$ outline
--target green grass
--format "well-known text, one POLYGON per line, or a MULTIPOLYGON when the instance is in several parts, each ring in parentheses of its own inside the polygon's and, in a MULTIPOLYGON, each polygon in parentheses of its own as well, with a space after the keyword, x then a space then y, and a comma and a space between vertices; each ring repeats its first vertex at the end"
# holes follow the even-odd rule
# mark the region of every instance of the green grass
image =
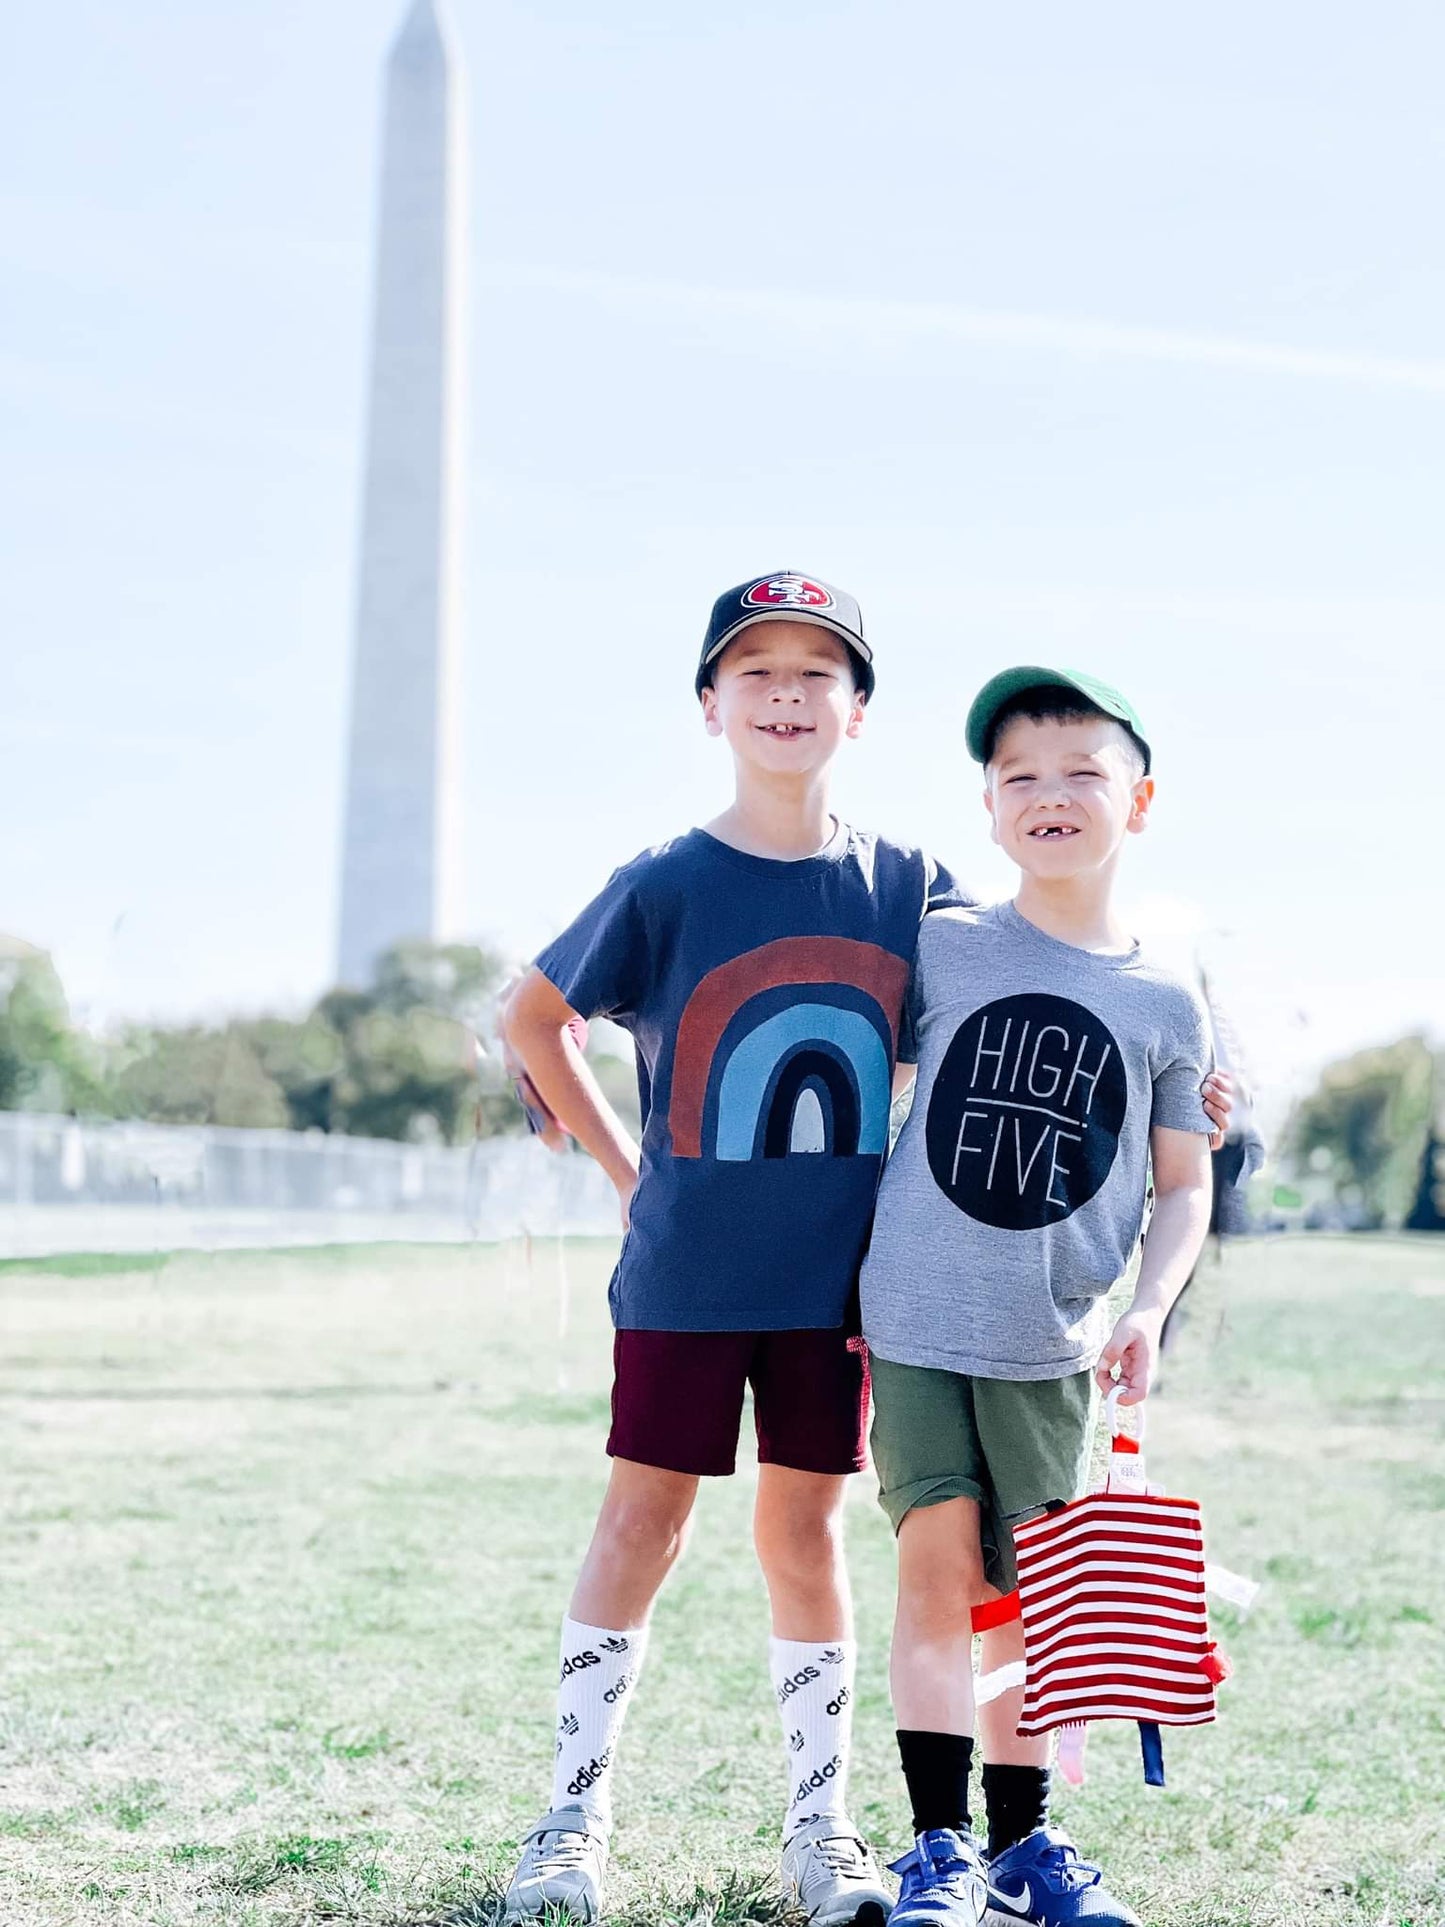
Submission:
MULTIPOLYGON (((5 1926, 265 1927, 318 1922, 491 1927, 518 1838, 545 1801, 557 1623, 605 1481, 607 1245, 569 1244, 567 1333, 559 1344, 559 1250, 543 1240, 533 1250, 399 1249, 0 1267, 0 1464, 0 1921, 5 1926)), ((1152 1927, 1438 1927, 1445 1918, 1445 1240, 1298 1240, 1242 1248, 1204 1278, 1150 1422, 1152 1472, 1204 1501, 1211 1556, 1266 1584, 1253 1614, 1215 1613, 1237 1668, 1215 1727, 1166 1737, 1169 1788, 1145 1790, 1130 1733, 1105 1727, 1090 1740, 1090 1784, 1061 1798, 1062 1815, 1152 1927)), ((747 1540, 751 1476, 706 1484, 691 1552, 660 1603, 648 1673, 626 1733, 612 1899, 625 1927, 786 1922, 774 1881, 783 1778, 765 1672, 766 1608, 747 1540)), ((862 1640, 853 1808, 885 1851, 901 1850, 906 1826, 885 1689, 892 1542, 862 1478, 849 1517, 862 1640)))
POLYGON ((138 1271, 153 1272, 163 1268, 173 1253, 118 1252, 114 1253, 65 1253, 43 1258, 22 1259, 10 1258, 0 1260, 0 1281, 14 1275, 93 1277, 138 1271))

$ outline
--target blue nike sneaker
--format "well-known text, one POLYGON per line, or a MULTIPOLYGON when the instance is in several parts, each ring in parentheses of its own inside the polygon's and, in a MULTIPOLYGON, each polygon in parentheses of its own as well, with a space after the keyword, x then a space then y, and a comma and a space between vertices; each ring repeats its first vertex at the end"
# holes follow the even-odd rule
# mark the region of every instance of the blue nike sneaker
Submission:
POLYGON ((1039 1827, 990 1862, 988 1927, 1005 1927, 1005 1923, 1029 1923, 1034 1927, 1141 1927, 1137 1916, 1127 1905, 1115 1899, 1104 1885, 1101 1867, 1082 1858, 1069 1836, 1058 1827, 1039 1827))
POLYGON ((918 1835, 913 1850, 892 1864, 891 1870, 901 1876, 901 1890, 890 1918, 891 1927, 982 1927, 988 1904, 989 1894, 986 1864, 970 1834, 935 1828, 918 1835))

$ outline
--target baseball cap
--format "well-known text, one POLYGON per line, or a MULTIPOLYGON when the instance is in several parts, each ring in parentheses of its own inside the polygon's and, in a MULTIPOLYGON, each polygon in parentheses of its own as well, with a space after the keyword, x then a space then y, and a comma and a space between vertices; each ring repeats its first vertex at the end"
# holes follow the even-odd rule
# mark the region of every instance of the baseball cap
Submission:
POLYGON ((866 698, 872 696, 874 685, 871 649, 864 639, 861 611, 854 597, 817 579, 795 571, 778 571, 742 583, 716 598, 707 627, 694 686, 698 695, 712 680, 712 666, 726 645, 747 627, 765 620, 784 619, 814 623, 838 636, 848 648, 853 659, 858 684, 866 698))
POLYGON ((1012 699, 1026 691, 1041 688, 1055 688, 1073 692, 1121 723, 1136 741, 1143 755, 1146 775, 1151 767, 1152 753, 1136 710, 1117 689, 1083 672, 1028 665, 1007 669, 994 676, 977 695, 969 709, 965 731, 968 751, 977 762, 984 763, 992 726, 1001 709, 1012 699))

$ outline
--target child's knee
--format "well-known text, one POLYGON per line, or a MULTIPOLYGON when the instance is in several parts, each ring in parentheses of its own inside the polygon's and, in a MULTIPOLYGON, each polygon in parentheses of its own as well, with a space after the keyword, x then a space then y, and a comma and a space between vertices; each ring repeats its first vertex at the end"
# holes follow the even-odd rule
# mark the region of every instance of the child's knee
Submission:
POLYGON ((900 1577, 898 1600, 899 1618, 924 1633, 949 1636, 972 1631, 972 1609, 979 1601, 983 1587, 982 1570, 961 1559, 957 1564, 900 1577))
POLYGON ((613 1496, 605 1506, 598 1525, 598 1536, 609 1554, 622 1562, 641 1561, 671 1563, 681 1553, 686 1536, 690 1509, 662 1496, 632 1494, 622 1498, 613 1496))
POLYGON ((984 1551, 976 1532, 962 1529, 967 1523, 947 1516, 941 1508, 922 1507, 908 1513, 900 1524, 899 1603, 900 1615, 936 1626, 970 1623, 972 1609, 994 1593, 987 1579, 984 1551))
POLYGON ((827 1511, 791 1513, 787 1518, 758 1516, 754 1525, 754 1544, 765 1576, 803 1584, 818 1574, 830 1572, 842 1556, 841 1521, 827 1511))

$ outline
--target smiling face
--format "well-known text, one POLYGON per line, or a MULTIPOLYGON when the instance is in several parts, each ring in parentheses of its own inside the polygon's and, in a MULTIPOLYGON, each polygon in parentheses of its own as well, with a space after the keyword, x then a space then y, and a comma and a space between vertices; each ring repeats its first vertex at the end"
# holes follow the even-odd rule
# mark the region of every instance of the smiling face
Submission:
POLYGON ((842 640, 817 624, 772 618, 749 627, 728 644, 716 664, 713 685, 701 691, 704 716, 709 734, 725 737, 737 757, 764 772, 805 775, 825 767, 845 738, 857 737, 862 725, 864 700, 855 686, 852 661, 842 640))
POLYGON ((993 838, 1025 873, 1042 881, 1070 879, 1111 866, 1126 836, 1144 830, 1154 790, 1152 779, 1142 773, 1140 753, 1125 729, 1110 717, 1092 716, 1038 719, 1015 715, 999 732, 987 770, 986 804, 993 822, 993 838))

